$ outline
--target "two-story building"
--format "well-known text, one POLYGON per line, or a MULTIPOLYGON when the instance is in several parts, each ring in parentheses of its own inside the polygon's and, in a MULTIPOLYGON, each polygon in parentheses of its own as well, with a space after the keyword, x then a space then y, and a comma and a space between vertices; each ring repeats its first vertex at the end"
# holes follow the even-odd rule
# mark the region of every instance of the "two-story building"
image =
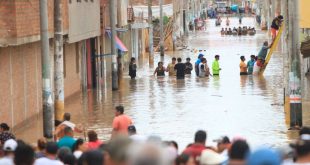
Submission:
MULTIPOLYGON (((25 1, 15 0, 1 1, 0 10, 0 89, 0 114, 1 112, 0 120, 14 126, 38 114, 42 109, 42 74, 41 56, 39 2, 38 0, 29 0, 25 1)), ((63 0, 62 5, 64 37, 64 73, 65 99, 76 93, 81 91, 82 86, 87 87, 91 87, 94 74, 94 62, 92 56, 97 51, 99 51, 100 47, 99 36, 101 35, 100 26, 100 0, 63 0)), ((50 39, 50 57, 53 64, 54 52, 53 38, 54 36, 54 1, 48 0, 48 31, 50 39)), ((53 72, 54 68, 52 64, 50 68, 53 72)), ((52 74, 50 79, 54 79, 52 74)))

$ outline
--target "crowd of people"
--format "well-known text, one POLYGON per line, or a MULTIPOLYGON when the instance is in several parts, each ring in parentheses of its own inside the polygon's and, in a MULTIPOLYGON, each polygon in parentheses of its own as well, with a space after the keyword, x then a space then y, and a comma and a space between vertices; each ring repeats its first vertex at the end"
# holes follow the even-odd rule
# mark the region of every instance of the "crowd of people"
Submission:
POLYGON ((219 76, 221 68, 220 67, 219 62, 220 56, 215 54, 215 58, 212 64, 212 68, 210 69, 207 63, 207 61, 205 57, 204 59, 204 54, 202 54, 202 50, 199 50, 199 54, 194 66, 192 65, 190 57, 186 58, 186 62, 182 64, 182 59, 173 57, 171 63, 168 64, 166 68, 163 66, 163 62, 158 62, 158 66, 156 68, 153 74, 159 77, 165 76, 165 72, 168 72, 169 76, 176 76, 177 79, 184 79, 186 74, 187 75, 191 75, 193 69, 194 71, 195 69, 196 76, 200 77, 219 76), (212 70, 212 75, 211 73, 212 70))
POLYGON ((93 130, 88 131, 88 140, 80 138, 75 138, 74 132, 78 130, 68 117, 70 116, 67 112, 63 118, 67 118, 57 126, 58 132, 63 132, 62 137, 58 137, 53 143, 43 138, 39 139, 36 146, 29 145, 22 140, 17 140, 10 130, 6 123, 0 124, 0 136, 1 140, 0 159, 0 165, 282 165, 306 165, 310 164, 310 127, 304 127, 299 131, 299 136, 295 141, 278 148, 263 147, 254 149, 250 147, 246 138, 238 136, 231 138, 224 136, 214 140, 217 146, 209 146, 207 143, 207 133, 204 129, 196 131, 192 142, 190 142, 184 150, 180 150, 177 142, 172 139, 167 140, 163 140, 158 136, 146 136, 139 134, 130 117, 124 114, 124 106, 117 106, 115 109, 115 117, 112 124, 113 130, 111 140, 104 142, 99 140, 96 132, 93 130))
POLYGON ((258 54, 258 56, 253 55, 252 54, 250 58, 252 58, 246 63, 245 64, 246 58, 243 56, 241 56, 240 59, 241 61, 239 65, 240 69, 240 75, 258 75, 263 67, 265 67, 265 63, 268 51, 268 49, 270 49, 272 45, 268 45, 268 43, 269 42, 265 41, 261 49, 258 54))
POLYGON ((256 33, 256 31, 254 27, 250 27, 244 26, 243 27, 239 26, 238 28, 234 27, 233 29, 229 28, 222 28, 220 33, 222 34, 220 35, 232 35, 234 36, 239 35, 237 36, 246 35, 255 35, 256 33))

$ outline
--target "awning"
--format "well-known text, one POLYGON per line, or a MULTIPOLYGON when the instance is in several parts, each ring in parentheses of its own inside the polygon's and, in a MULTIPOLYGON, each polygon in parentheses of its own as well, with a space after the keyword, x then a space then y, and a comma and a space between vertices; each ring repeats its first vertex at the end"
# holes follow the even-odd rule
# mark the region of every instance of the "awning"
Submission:
MULTIPOLYGON (((115 37, 116 47, 120 50, 124 52, 127 52, 128 50, 121 40, 116 36, 115 37)), ((110 30, 106 30, 106 32, 110 39, 111 39, 111 31, 110 30)))

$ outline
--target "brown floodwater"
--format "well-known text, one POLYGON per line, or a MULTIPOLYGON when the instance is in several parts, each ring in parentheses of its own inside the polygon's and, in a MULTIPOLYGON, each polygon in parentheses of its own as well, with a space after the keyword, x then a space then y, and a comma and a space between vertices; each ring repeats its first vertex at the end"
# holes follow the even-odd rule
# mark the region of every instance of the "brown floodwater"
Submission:
MULTIPOLYGON (((109 78, 104 79, 101 90, 90 90, 84 94, 77 94, 66 101, 66 110, 72 113, 72 120, 76 123, 82 125, 88 130, 95 130, 102 140, 109 140, 111 131, 111 125, 114 115, 114 107, 121 104, 125 106, 125 113, 133 118, 139 134, 148 135, 159 135, 165 140, 176 140, 180 145, 182 149, 188 144, 192 142, 194 133, 199 129, 208 130, 208 143, 213 145, 212 140, 226 134, 231 137, 236 135, 246 137, 252 146, 264 145, 279 146, 296 137, 296 132, 288 130, 285 119, 283 95, 283 47, 280 45, 274 54, 263 76, 239 76, 239 56, 244 55, 248 61, 251 54, 257 55, 262 43, 269 38, 268 33, 258 30, 256 36, 220 36, 220 27, 215 27, 214 20, 208 20, 207 31, 191 33, 188 39, 188 49, 174 52, 166 52, 166 56, 161 59, 157 53, 155 57, 155 67, 158 61, 163 60, 165 67, 171 61, 171 57, 180 57, 184 60, 189 57, 195 62, 197 55, 193 54, 190 49, 203 49, 210 67, 216 53, 220 55, 220 65, 222 69, 220 77, 198 78, 193 74, 182 80, 177 80, 173 77, 158 78, 153 76, 154 68, 148 65, 148 57, 139 57, 137 79, 131 80, 125 71, 120 83, 120 90, 112 92, 109 78)), ((40 117, 16 132, 17 136, 31 142, 42 136, 42 121, 40 117)), ((253 18, 243 18, 243 26, 254 27, 255 23, 253 18)), ((231 19, 231 27, 239 25, 237 19, 231 19)), ((77 136, 85 137, 83 133, 77 136)))

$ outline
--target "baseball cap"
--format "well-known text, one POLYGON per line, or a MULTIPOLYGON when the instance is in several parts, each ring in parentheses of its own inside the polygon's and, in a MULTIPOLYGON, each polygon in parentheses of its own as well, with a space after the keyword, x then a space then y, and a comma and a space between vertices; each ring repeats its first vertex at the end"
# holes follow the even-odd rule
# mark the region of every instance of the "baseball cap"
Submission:
POLYGON ((230 141, 228 137, 227 136, 223 136, 217 139, 213 140, 213 142, 225 144, 228 143, 230 143, 230 141))
POLYGON ((203 57, 204 55, 203 54, 199 54, 198 57, 199 58, 203 57))
POLYGON ((4 143, 3 150, 6 151, 15 151, 15 149, 16 149, 18 144, 17 143, 14 139, 10 139, 8 140, 4 143))
POLYGON ((221 163, 225 162, 225 157, 219 154, 212 150, 208 149, 204 150, 203 149, 200 159, 200 164, 204 165, 208 165, 223 164, 221 163))

